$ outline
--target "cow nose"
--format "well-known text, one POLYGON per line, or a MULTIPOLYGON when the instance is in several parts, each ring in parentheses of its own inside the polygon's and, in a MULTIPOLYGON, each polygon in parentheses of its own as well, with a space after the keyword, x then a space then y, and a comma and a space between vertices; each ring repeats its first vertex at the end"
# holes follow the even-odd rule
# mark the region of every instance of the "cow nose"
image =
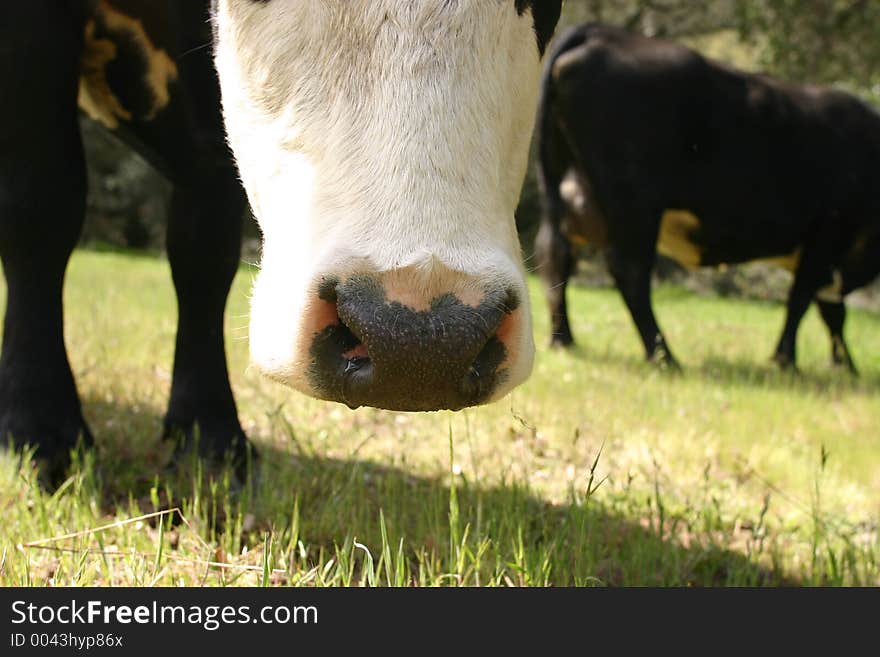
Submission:
POLYGON ((353 275, 341 284, 332 279, 325 280, 318 290, 323 303, 335 306, 336 320, 315 335, 311 347, 310 384, 322 398, 345 403, 352 408, 367 406, 400 411, 456 410, 485 402, 504 379, 510 339, 517 321, 518 296, 511 290, 487 290, 478 305, 468 305, 452 292, 435 297, 422 308, 414 308, 398 301, 388 301, 380 278, 372 275, 353 275))

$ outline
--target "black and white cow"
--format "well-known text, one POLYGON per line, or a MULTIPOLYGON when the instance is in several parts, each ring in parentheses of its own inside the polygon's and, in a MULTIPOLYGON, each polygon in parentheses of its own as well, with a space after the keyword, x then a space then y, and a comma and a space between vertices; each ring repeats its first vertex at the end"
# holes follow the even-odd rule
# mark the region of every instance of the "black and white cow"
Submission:
POLYGON ((0 436, 18 446, 31 443, 53 472, 60 473, 76 440, 92 443, 65 350, 62 325, 62 288, 66 265, 82 226, 86 183, 77 108, 127 139, 175 183, 167 247, 178 299, 179 319, 171 393, 164 432, 192 437, 197 426, 203 455, 244 457, 247 450, 228 379, 222 330, 225 302, 239 259, 241 215, 249 198, 264 236, 261 270, 254 291, 250 346, 259 369, 307 394, 344 403, 405 410, 458 409, 500 398, 529 375, 533 353, 528 302, 513 214, 525 168, 543 52, 559 16, 561 0, 174 0, 11 0, 0 5, 0 250, 8 291, 0 370, 0 436), (228 136, 239 167, 230 157, 222 118, 218 71, 228 136))
POLYGON ((833 362, 854 368, 843 335, 846 293, 869 283, 880 271, 880 115, 858 99, 841 91, 789 84, 764 75, 739 72, 671 42, 634 35, 613 27, 591 24, 570 29, 553 43, 545 66, 538 123, 541 189, 545 209, 536 245, 551 310, 554 343, 571 344, 564 288, 573 268, 571 241, 589 241, 603 248, 612 275, 632 315, 649 359, 675 363, 654 317, 650 299, 651 276, 657 250, 691 268, 774 258, 795 274, 788 300, 785 326, 774 357, 781 366, 794 366, 797 325, 814 299, 831 334, 833 362))
POLYGON ((528 376, 533 354, 528 300, 513 214, 523 179, 540 74, 540 54, 559 16, 560 2, 487 1, 313 0, 219 0, 216 4, 216 63, 220 75, 226 126, 248 196, 265 238, 260 270, 252 296, 250 342, 253 362, 264 372, 308 394, 324 399, 403 410, 455 409, 499 398, 528 376))

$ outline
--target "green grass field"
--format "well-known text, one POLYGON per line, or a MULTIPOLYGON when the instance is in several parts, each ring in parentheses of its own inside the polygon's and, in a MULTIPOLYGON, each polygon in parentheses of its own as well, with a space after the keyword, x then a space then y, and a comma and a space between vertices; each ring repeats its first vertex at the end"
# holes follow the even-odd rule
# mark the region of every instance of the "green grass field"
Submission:
POLYGON ((880 315, 851 311, 847 335, 862 376, 856 379, 830 368, 828 339, 813 309, 802 326, 799 344, 800 376, 778 373, 768 362, 784 318, 781 305, 699 297, 665 286, 655 292, 656 313, 685 372, 665 373, 642 362, 641 348, 622 301, 614 290, 573 289, 569 300, 578 347, 572 353, 547 350, 547 317, 537 281, 532 281, 538 353, 532 379, 500 403, 459 413, 400 414, 313 401, 249 372, 247 360, 247 293, 253 270, 241 268, 227 311, 229 367, 243 425, 262 455, 259 480, 252 486, 231 494, 227 476, 210 477, 195 464, 170 474, 164 466, 170 450, 159 439, 172 362, 176 308, 167 263, 157 257, 78 251, 71 262, 66 289, 66 343, 98 449, 79 458, 69 479, 53 493, 42 490, 31 467, 0 451, 0 585, 779 585, 879 585, 880 576, 880 315))

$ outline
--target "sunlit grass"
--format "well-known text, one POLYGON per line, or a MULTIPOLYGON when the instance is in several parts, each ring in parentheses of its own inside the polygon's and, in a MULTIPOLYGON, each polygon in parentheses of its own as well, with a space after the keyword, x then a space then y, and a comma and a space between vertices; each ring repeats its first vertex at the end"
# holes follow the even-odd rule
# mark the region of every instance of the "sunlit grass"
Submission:
POLYGON ((880 506, 880 316, 851 311, 847 334, 862 377, 831 371, 827 336, 813 311, 806 317, 799 340, 800 377, 779 373, 768 362, 784 318, 781 305, 698 297, 674 288, 660 288, 654 296, 658 317, 685 372, 669 374, 642 363, 640 344, 619 296, 612 290, 573 289, 570 300, 577 347, 573 352, 548 351, 546 313, 537 282, 532 282, 538 356, 532 379, 500 403, 459 413, 401 414, 312 401, 263 379, 247 368, 247 296, 252 270, 241 269, 226 312, 230 370, 243 424, 261 454, 260 477, 252 487, 232 495, 224 478, 213 479, 196 464, 170 475, 164 468, 169 449, 158 440, 170 378, 176 308, 167 263, 154 257, 80 251, 73 256, 66 292, 67 341, 87 417, 97 438, 97 450, 80 458, 67 483, 53 493, 41 491, 30 468, 7 454, 0 456, 0 584, 210 585, 621 585, 880 584, 878 525, 880 506), (178 510, 31 547, 26 543, 158 513, 175 506, 178 510))

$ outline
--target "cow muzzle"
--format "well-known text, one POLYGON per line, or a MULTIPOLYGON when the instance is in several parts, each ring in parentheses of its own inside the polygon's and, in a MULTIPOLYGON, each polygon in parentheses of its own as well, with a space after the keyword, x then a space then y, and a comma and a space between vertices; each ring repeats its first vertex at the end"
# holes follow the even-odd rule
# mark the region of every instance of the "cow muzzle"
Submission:
POLYGON ((316 321, 309 348, 308 384, 316 395, 324 399, 345 403, 352 408, 367 406, 400 411, 457 410, 489 401, 498 388, 504 384, 514 353, 520 315, 518 294, 511 289, 485 289, 478 302, 471 295, 448 292, 434 297, 427 303, 409 304, 404 300, 390 300, 386 284, 378 275, 354 274, 343 281, 326 277, 318 286, 319 303, 313 305, 316 321))

